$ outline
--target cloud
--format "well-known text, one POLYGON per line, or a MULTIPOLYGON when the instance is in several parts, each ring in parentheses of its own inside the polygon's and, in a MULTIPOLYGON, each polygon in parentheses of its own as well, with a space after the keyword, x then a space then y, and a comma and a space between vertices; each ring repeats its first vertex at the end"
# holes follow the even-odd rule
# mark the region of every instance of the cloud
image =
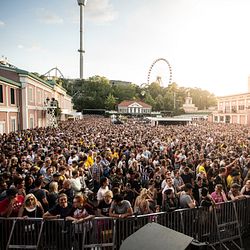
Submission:
POLYGON ((0 20, 0 27, 6 26, 5 25, 5 23, 4 22, 0 20))
POLYGON ((37 8, 37 15, 39 19, 39 20, 41 23, 50 24, 62 24, 64 20, 59 16, 57 14, 43 8, 39 8, 38 10, 37 8))
POLYGON ((118 16, 118 12, 116 11, 115 10, 113 6, 110 2, 110 0, 92 0, 88 2, 86 6, 86 12, 85 10, 86 15, 86 19, 91 21, 95 23, 96 24, 105 24, 114 21, 118 16))
POLYGON ((42 47, 38 44, 36 43, 32 44, 28 49, 27 47, 28 51, 32 52, 36 52, 43 51, 42 47))
POLYGON ((18 49, 23 49, 25 47, 21 44, 17 45, 18 49))

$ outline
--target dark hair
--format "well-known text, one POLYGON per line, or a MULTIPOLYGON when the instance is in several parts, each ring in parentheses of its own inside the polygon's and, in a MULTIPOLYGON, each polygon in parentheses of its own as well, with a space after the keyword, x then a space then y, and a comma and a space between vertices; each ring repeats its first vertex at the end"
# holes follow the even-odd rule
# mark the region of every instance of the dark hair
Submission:
POLYGON ((170 195, 173 191, 173 190, 169 188, 170 189, 166 189, 164 193, 166 194, 164 195, 170 195))
POLYGON ((100 186, 104 186, 103 185, 108 179, 106 177, 102 177, 100 180, 100 186))
POLYGON ((37 178, 34 182, 35 187, 40 187, 41 186, 43 181, 42 180, 42 179, 37 178))
POLYGON ((185 190, 186 192, 194 188, 192 186, 190 183, 186 183, 184 188, 184 192, 185 190))
POLYGON ((15 196, 18 192, 19 191, 15 188, 9 188, 8 190, 7 188, 6 195, 7 197, 11 196, 15 196))
POLYGON ((201 191, 201 195, 204 197, 205 196, 207 196, 208 192, 208 188, 204 187, 203 187, 201 191))
POLYGON ((21 177, 19 177, 14 180, 14 184, 15 186, 20 185, 23 183, 23 178, 21 177))
POLYGON ((116 202, 120 202, 124 200, 124 199, 123 195, 119 194, 115 194, 117 195, 114 195, 113 200, 116 202))
POLYGON ((223 173, 227 170, 226 169, 225 167, 221 167, 219 170, 219 173, 223 173))

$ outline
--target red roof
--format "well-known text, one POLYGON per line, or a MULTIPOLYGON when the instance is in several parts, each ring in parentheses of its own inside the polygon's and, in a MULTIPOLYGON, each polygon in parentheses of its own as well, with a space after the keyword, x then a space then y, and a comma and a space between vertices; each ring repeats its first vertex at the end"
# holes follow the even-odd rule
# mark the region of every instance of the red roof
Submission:
POLYGON ((140 105, 144 108, 152 108, 152 106, 145 103, 141 101, 123 100, 125 101, 123 101, 119 104, 118 105, 118 106, 127 107, 132 104, 134 103, 138 103, 140 105))

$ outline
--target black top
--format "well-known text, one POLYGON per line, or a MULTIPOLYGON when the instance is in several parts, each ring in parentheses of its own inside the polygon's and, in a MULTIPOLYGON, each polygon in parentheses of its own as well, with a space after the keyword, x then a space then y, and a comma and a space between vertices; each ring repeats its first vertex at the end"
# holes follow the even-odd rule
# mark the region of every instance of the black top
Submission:
POLYGON ((50 214, 55 216, 56 215, 60 215, 61 218, 64 218, 70 215, 72 210, 72 205, 70 204, 66 207, 65 208, 60 206, 58 203, 57 205, 56 205, 48 211, 50 214))
POLYGON ((36 209, 34 211, 30 212, 25 208, 24 207, 23 216, 27 216, 31 218, 42 218, 43 216, 43 210, 40 206, 36 206, 36 209))
POLYGON ((109 216, 109 209, 111 205, 111 204, 112 203, 108 204, 103 200, 99 203, 98 208, 99 209, 101 210, 101 214, 105 216, 109 216))

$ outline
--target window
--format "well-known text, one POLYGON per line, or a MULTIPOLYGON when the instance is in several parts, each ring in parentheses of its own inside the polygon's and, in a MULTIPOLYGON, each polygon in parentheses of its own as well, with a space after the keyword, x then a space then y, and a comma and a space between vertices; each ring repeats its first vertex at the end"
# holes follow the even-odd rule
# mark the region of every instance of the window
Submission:
POLYGON ((41 90, 38 90, 37 93, 37 101, 40 105, 42 99, 42 95, 41 90))
POLYGON ((3 85, 0 85, 0 103, 3 103, 3 85))
POLYGON ((12 87, 10 90, 11 96, 11 104, 15 104, 15 91, 12 87))
POLYGON ((38 118, 38 127, 42 127, 42 119, 40 118, 38 118))
POLYGON ((16 130, 16 119, 15 118, 11 118, 11 132, 15 132, 16 130))
POLYGON ((220 122, 223 122, 224 120, 224 116, 220 116, 220 122))
POLYGON ((28 99, 29 101, 33 101, 33 90, 30 86, 28 89, 28 99))
POLYGON ((0 134, 6 133, 5 132, 5 122, 0 122, 0 134))
POLYGON ((218 116, 215 116, 214 119, 215 122, 219 121, 218 120, 218 116))
POLYGON ((30 117, 30 129, 33 129, 34 127, 34 118, 32 117, 30 117))
POLYGON ((245 106, 243 105, 239 105, 238 108, 238 110, 244 110, 245 108, 245 106))

